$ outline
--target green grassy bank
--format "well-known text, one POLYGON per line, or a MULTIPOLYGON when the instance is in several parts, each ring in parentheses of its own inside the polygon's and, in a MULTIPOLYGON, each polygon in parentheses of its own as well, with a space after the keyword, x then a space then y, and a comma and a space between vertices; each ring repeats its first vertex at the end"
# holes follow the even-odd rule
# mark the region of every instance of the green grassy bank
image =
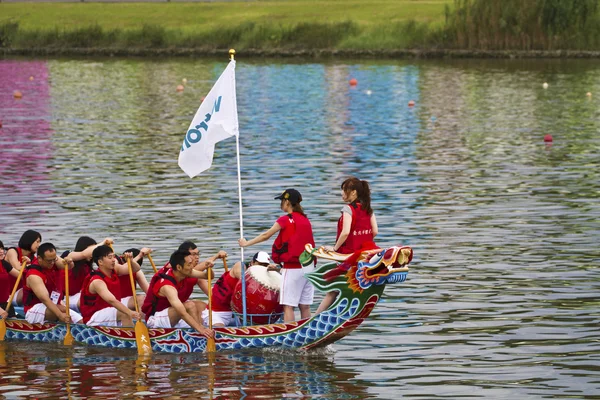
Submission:
POLYGON ((247 54, 342 54, 401 55, 428 52, 434 55, 452 51, 486 55, 492 52, 551 52, 558 49, 593 52, 600 49, 600 20, 597 0, 270 0, 197 3, 0 3, 0 50, 5 53, 161 54, 208 54, 224 52, 231 47, 247 54))

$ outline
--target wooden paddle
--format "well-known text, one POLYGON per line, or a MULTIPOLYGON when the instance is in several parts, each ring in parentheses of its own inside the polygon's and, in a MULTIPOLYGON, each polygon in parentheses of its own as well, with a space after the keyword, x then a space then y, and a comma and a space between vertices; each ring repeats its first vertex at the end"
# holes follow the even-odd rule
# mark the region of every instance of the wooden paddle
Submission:
POLYGON ((226 258, 223 258, 223 263, 225 272, 227 273, 228 271, 227 262, 226 258))
MULTIPOLYGON (((17 289, 23 273, 24 269, 25 269, 26 261, 23 261, 23 262, 16 281, 11 294, 8 300, 7 306, 5 311, 8 313, 10 308, 12 304, 13 299, 17 289)), ((0 319, 0 341, 4 341, 6 333, 6 323, 5 319, 0 319)))
MULTIPOLYGON (((213 330, 212 329, 212 280, 211 282, 212 276, 212 268, 208 268, 207 272, 208 288, 208 292, 209 314, 208 312, 209 320, 209 329, 213 330)), ((216 345, 214 337, 209 337, 208 339, 206 351, 210 353, 216 352, 216 345)))
POLYGON ((150 254, 147 254, 148 259, 151 264, 151 265, 153 268, 155 275, 158 271, 157 268, 150 254))
MULTIPOLYGON (((135 328, 134 328, 136 340, 138 355, 149 355, 153 352, 150 345, 149 332, 147 326, 139 318, 135 324, 135 328)), ((127 261, 131 285, 132 287, 133 298, 136 311, 139 315, 139 306, 137 300, 135 283, 134 281, 130 257, 126 257, 127 261)))
MULTIPOLYGON (((65 272, 65 293, 66 313, 67 317, 70 317, 69 292, 69 268, 66 260, 64 260, 65 272)), ((73 346, 74 339, 70 330, 70 323, 66 323, 66 334, 64 339, 63 344, 67 346, 73 346)))

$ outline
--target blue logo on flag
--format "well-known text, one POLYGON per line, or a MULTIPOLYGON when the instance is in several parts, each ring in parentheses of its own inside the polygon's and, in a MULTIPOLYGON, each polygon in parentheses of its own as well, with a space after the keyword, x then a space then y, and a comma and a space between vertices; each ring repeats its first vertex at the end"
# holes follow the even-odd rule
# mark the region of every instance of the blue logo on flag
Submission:
POLYGON ((215 101, 211 113, 207 113, 203 122, 195 126, 195 129, 189 129, 184 139, 184 142, 181 148, 181 152, 188 148, 190 148, 192 144, 200 142, 202 138, 202 132, 199 130, 203 129, 205 132, 208 131, 209 125, 207 124, 211 121, 212 116, 215 112, 219 112, 220 108, 221 100, 222 96, 219 96, 215 101))

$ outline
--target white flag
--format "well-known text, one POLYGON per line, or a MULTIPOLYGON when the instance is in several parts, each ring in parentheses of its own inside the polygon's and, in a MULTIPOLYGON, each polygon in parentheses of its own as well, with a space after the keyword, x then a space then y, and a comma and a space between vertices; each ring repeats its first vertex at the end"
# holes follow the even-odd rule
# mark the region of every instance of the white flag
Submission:
POLYGON ((229 137, 239 135, 236 95, 235 76, 235 60, 231 60, 226 68, 201 104, 188 129, 181 148, 178 160, 178 166, 191 178, 210 168, 213 159, 214 147, 216 143, 229 137))

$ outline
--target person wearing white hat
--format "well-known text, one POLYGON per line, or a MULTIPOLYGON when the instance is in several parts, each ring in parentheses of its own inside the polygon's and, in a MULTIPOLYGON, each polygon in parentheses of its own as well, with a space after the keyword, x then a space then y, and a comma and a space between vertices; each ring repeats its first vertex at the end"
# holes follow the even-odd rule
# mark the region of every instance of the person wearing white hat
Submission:
MULTIPOLYGON (((241 277, 241 263, 237 262, 229 271, 224 273, 214 284, 212 292, 212 319, 213 327, 222 327, 229 326, 233 321, 233 315, 230 303, 236 286, 241 277)), ((260 251, 253 256, 250 263, 246 263, 246 269, 256 265, 270 267, 273 263, 267 252, 260 251)), ((208 326, 208 307, 202 313, 202 318, 205 326, 208 326)))

